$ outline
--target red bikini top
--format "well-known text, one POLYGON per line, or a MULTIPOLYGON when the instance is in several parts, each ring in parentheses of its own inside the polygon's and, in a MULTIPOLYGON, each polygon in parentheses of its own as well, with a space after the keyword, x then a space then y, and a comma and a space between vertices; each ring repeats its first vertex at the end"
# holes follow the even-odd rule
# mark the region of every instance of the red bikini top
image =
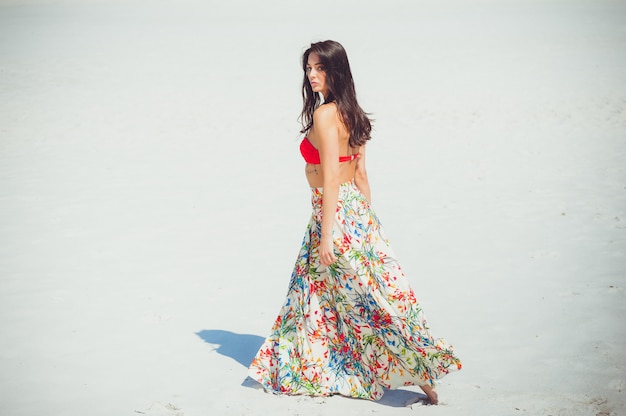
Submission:
MULTIPOLYGON (((300 151, 306 163, 311 164, 321 164, 320 159, 319 152, 310 142, 306 136, 302 141, 300 147, 300 151)), ((354 160, 359 157, 359 153, 354 154, 346 156, 340 156, 339 161, 340 163, 354 160)))

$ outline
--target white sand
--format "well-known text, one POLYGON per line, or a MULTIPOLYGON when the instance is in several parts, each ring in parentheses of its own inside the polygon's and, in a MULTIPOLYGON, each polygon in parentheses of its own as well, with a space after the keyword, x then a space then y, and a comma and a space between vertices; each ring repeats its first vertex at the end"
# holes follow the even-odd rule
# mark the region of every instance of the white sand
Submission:
POLYGON ((625 1, 556 1, 376 2, 370 1, 270 2, 29 0, 0 2, 0 415, 393 415, 626 415, 626 25, 625 1), (342 398, 277 397, 244 384, 247 364, 269 330, 281 304, 309 214, 309 196, 297 148, 301 52, 312 40, 337 39, 348 49, 362 106, 378 121, 368 152, 374 205, 436 334, 454 344, 465 369, 446 378, 439 390, 442 406, 403 406, 417 389, 391 391, 378 403, 342 398))

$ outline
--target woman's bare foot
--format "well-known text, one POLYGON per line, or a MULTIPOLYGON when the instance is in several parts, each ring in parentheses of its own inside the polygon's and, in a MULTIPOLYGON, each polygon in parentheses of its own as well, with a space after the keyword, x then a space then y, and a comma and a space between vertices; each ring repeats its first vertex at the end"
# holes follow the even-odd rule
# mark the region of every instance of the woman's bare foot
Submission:
POLYGON ((426 394, 430 404, 433 405, 437 405, 438 403, 438 396, 434 388, 428 385, 422 385, 424 386, 419 386, 424 392, 426 394))

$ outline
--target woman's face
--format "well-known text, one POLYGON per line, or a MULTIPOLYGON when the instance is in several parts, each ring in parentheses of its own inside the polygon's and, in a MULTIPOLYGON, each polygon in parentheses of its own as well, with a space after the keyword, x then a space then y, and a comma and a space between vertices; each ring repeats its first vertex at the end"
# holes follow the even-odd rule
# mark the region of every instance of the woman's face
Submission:
POLYGON ((324 67, 321 63, 317 53, 311 52, 308 57, 306 69, 307 76, 312 89, 315 92, 320 92, 326 98, 328 90, 326 83, 326 73, 324 67))

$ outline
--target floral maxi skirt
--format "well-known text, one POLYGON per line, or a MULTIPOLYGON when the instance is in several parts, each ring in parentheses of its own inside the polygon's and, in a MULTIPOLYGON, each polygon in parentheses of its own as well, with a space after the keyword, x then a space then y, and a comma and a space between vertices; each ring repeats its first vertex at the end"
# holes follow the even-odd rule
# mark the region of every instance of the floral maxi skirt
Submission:
POLYGON ((268 337, 249 367, 249 376, 263 385, 265 389, 278 393, 322 396, 335 394, 377 400, 382 397, 384 390, 409 385, 432 385, 449 372, 461 368, 461 362, 443 340, 431 336, 421 309, 410 286, 393 254, 376 215, 353 182, 341 184, 333 232, 335 251, 338 261, 327 268, 320 263, 317 250, 321 236, 322 192, 321 188, 312 188, 313 212, 292 274, 286 299, 268 337))

